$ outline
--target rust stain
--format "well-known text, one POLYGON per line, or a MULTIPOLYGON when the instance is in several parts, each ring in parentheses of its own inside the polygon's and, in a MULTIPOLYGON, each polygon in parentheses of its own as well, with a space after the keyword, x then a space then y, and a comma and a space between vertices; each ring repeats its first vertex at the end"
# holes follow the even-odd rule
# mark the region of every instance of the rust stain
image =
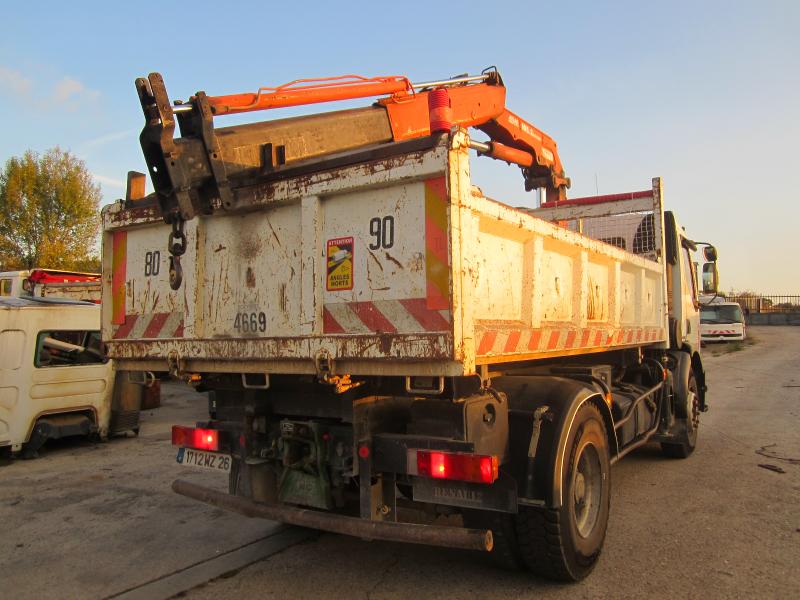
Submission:
POLYGON ((242 239, 240 245, 240 254, 242 259, 247 260, 253 260, 258 256, 262 249, 262 240, 256 236, 249 236, 242 239))
POLYGON ((136 207, 128 209, 124 209, 110 214, 111 221, 115 224, 120 225, 129 225, 134 223, 153 222, 162 221, 161 212, 158 205, 143 207, 136 207))
POLYGON ((252 267, 248 266, 246 272, 246 284, 248 288, 255 288, 256 284, 256 280, 254 271, 253 271, 252 267))
POLYGON ((210 285, 211 291, 208 297, 207 317, 209 320, 212 314, 216 296, 217 281, 216 280, 216 273, 212 273, 211 286, 210 285))
POLYGON ((387 252, 385 252, 385 255, 388 260, 392 262, 401 269, 404 269, 403 265, 396 259, 387 252))
POLYGON ((265 219, 274 239, 278 246, 282 248, 282 245, 268 217, 265 216, 265 219))
MULTIPOLYGON (((257 357, 264 361, 275 359, 296 358, 313 361, 314 357, 308 354, 308 338, 285 337, 253 338, 230 337, 220 334, 212 334, 209 338, 202 340, 175 339, 169 340, 141 340, 109 341, 109 355, 115 358, 148 359, 166 359, 170 351, 177 351, 180 355, 205 362, 209 371, 217 371, 213 361, 219 360, 226 361, 257 357)), ((400 360, 404 357, 439 359, 450 359, 451 337, 438 335, 379 334, 350 336, 337 340, 330 340, 333 354, 340 358, 362 358, 368 361, 384 360, 389 353, 396 359, 400 360)))
POLYGON ((215 254, 216 253, 227 249, 226 246, 225 246, 220 243, 218 247, 214 249, 215 254))
POLYGON ((286 288, 286 284, 281 284, 279 295, 279 305, 282 312, 286 313, 288 310, 287 301, 286 288))
POLYGON ((369 254, 371 257, 375 262, 379 268, 383 271, 383 267, 380 261, 371 250, 368 249, 369 254))
POLYGON ((379 334, 378 338, 380 349, 382 354, 387 355, 389 354, 391 349, 392 343, 392 336, 387 334, 379 334))
POLYGON ((425 262, 424 255, 417 251, 409 261, 407 266, 410 271, 415 273, 422 272, 425 266, 425 262))

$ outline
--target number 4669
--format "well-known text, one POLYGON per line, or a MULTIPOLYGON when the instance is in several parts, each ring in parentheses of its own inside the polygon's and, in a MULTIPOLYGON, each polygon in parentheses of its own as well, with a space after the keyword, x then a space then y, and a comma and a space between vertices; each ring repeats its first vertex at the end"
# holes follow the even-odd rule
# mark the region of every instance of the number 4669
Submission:
POLYGON ((264 332, 266 329, 266 316, 264 312, 250 312, 252 313, 243 312, 238 314, 237 312, 234 323, 234 329, 235 329, 244 333, 259 332, 264 332))

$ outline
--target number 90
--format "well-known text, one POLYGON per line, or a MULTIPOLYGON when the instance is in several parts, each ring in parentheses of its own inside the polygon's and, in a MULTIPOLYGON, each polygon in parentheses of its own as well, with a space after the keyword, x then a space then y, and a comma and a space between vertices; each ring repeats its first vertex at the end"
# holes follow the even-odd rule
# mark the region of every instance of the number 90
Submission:
POLYGON ((369 223, 369 227, 370 235, 374 236, 375 240, 368 246, 372 250, 376 250, 381 248, 386 249, 392 248, 394 243, 394 217, 390 215, 382 218, 378 217, 372 218, 369 223))

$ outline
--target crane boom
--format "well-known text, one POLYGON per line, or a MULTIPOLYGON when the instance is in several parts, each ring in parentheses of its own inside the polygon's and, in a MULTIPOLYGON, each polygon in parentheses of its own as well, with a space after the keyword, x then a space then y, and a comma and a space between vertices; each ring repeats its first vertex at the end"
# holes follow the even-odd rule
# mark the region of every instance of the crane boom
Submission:
POLYGON ((263 87, 252 93, 212 96, 199 92, 184 103, 170 104, 162 78, 157 72, 135 81, 146 120, 140 140, 165 220, 192 218, 195 214, 212 212, 214 205, 232 206, 232 187, 250 183, 260 175, 275 172, 302 161, 374 145, 418 139, 432 135, 429 96, 444 89, 449 104, 446 126, 475 127, 489 136, 489 142, 473 144, 480 154, 521 166, 526 189, 545 188, 548 200, 563 201, 570 183, 561 164, 556 143, 552 138, 505 107, 506 88, 496 70, 477 75, 415 84, 402 76, 368 78, 352 75, 321 79, 301 79, 276 87, 263 87), (213 119, 218 116, 378 96, 383 96, 371 107, 215 129, 213 119), (174 138, 176 119, 182 135, 174 138))

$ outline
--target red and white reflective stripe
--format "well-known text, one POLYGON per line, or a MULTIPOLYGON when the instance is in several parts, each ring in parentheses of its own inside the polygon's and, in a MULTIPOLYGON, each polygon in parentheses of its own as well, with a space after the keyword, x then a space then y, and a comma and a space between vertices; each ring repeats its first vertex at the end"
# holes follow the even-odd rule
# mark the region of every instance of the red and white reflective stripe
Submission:
POLYGON ((576 349, 623 346, 645 342, 654 342, 666 339, 664 328, 618 328, 614 329, 592 328, 581 329, 565 328, 541 328, 537 329, 495 329, 479 331, 477 336, 479 340, 477 356, 512 354, 525 354, 576 349))
POLYGON ((408 299, 361 302, 329 303, 324 305, 323 332, 329 334, 413 333, 440 331, 449 331, 451 318, 449 310, 436 310, 427 308, 427 298, 408 299))
POLYGON ((151 339, 183 337, 184 327, 184 317, 182 312, 174 312, 170 313, 156 313, 140 315, 134 314, 125 315, 125 320, 114 332, 113 339, 151 339))
POLYGON ((724 330, 709 330, 703 333, 703 335, 736 335, 742 332, 730 329, 724 330))

